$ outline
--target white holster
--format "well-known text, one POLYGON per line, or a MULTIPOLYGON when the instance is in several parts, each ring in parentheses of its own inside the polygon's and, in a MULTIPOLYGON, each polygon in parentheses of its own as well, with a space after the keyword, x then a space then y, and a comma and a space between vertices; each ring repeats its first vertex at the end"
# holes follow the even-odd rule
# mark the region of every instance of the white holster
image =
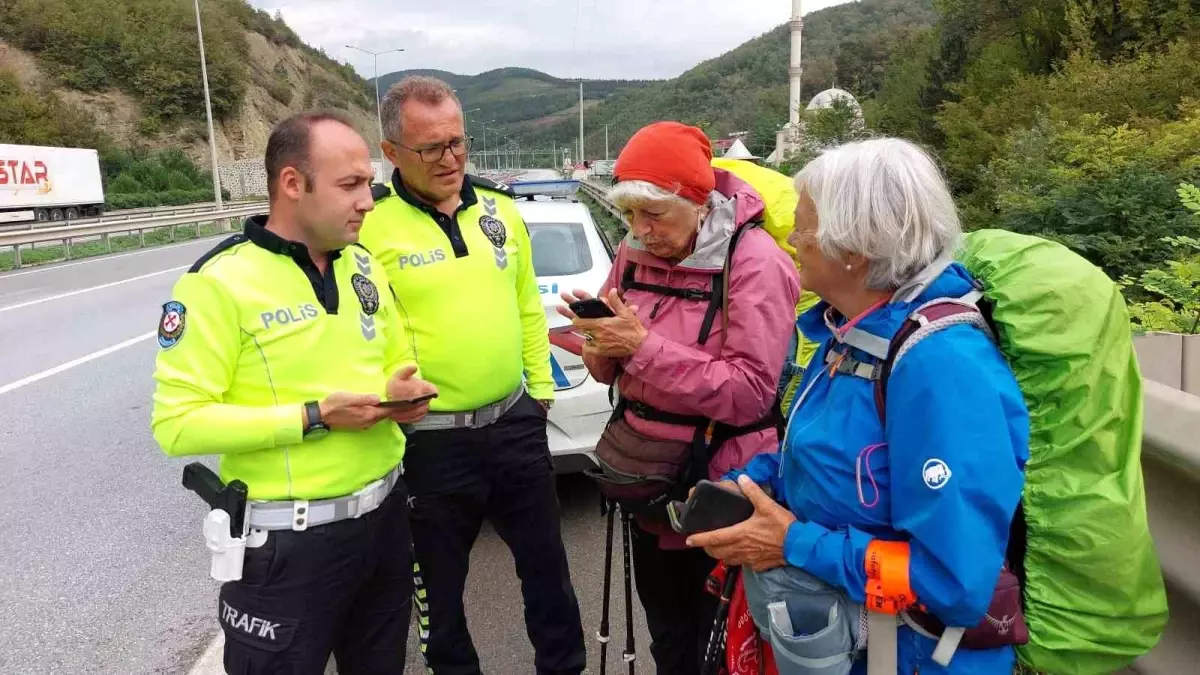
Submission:
POLYGON ((225 510, 215 509, 208 513, 203 523, 203 532, 207 547, 212 553, 210 575, 216 580, 222 582, 237 581, 241 579, 247 539, 244 530, 241 537, 232 537, 230 533, 230 516, 225 510))

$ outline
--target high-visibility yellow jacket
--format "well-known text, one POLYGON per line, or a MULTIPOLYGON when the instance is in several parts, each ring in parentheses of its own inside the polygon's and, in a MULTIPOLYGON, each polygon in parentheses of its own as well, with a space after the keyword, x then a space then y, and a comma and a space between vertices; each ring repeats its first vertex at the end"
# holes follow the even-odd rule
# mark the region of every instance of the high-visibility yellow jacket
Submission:
POLYGON ((244 233, 231 236, 205 255, 178 281, 160 319, 152 419, 153 436, 168 456, 219 454, 222 480, 242 479, 254 500, 319 499, 348 495, 386 474, 402 461, 406 441, 398 425, 386 420, 364 431, 333 430, 321 438, 303 438, 303 405, 338 391, 386 396, 386 382, 397 369, 415 362, 381 264, 359 245, 337 251, 322 277, 303 245, 288 241, 264 228, 265 216, 247 220, 244 233))
POLYGON ((376 185, 376 206, 365 218, 359 240, 383 263, 424 378, 438 386, 439 395, 429 406, 435 412, 472 410, 504 398, 521 386, 523 375, 531 397, 552 401, 554 392, 546 318, 534 271, 529 233, 512 197, 494 182, 468 175, 460 195, 462 203, 451 218, 411 196, 396 173, 389 186, 376 185))

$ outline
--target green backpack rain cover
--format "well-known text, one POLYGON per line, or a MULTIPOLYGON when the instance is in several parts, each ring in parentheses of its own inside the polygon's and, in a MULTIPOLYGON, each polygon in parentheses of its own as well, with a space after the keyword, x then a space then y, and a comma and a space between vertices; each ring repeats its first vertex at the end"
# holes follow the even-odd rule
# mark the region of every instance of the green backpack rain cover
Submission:
POLYGON ((1024 597, 1031 642, 1017 650, 1022 665, 1053 675, 1097 675, 1122 669, 1157 644, 1167 621, 1167 602, 1157 554, 1148 528, 1140 457, 1143 430, 1142 383, 1126 307, 1118 287, 1098 268, 1058 243, 996 229, 969 233, 958 258, 984 286, 1001 347, 1023 391, 1031 419, 1030 451, 1023 502, 1027 532, 1024 597))

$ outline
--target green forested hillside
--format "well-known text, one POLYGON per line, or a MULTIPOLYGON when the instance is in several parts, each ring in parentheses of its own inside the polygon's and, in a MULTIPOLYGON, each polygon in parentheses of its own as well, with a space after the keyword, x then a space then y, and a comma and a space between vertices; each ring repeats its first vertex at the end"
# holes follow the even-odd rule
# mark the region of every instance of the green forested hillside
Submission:
MULTIPOLYGON (((88 92, 115 86, 137 98, 151 119, 203 118, 203 85, 197 74, 199 58, 193 3, 176 0, 121 0, 117 2, 96 2, 92 0, 0 0, 0 37, 33 54, 65 87, 88 92)), ((334 77, 321 76, 327 104, 371 106, 366 83, 347 65, 340 64, 301 42, 283 20, 253 8, 246 0, 202 0, 201 8, 213 112, 220 119, 233 114, 250 86, 270 87, 273 83, 254 79, 244 30, 260 33, 272 42, 298 48, 334 77)))
MULTIPOLYGON (((454 88, 465 109, 480 109, 469 117, 474 120, 495 120, 498 125, 514 133, 522 123, 540 124, 553 123, 557 118, 570 119, 571 112, 578 113, 579 85, 577 80, 564 80, 539 71, 525 68, 501 68, 472 76, 460 75, 438 70, 406 70, 379 76, 381 92, 407 75, 426 75, 440 78, 454 88)), ((632 80, 584 80, 585 106, 605 99, 617 92, 638 90, 649 86, 651 82, 632 80)))
POLYGON ((937 150, 957 194, 969 227, 996 227, 1053 237, 1080 251, 1115 277, 1136 276, 1178 254, 1178 246, 1163 237, 1200 234, 1200 223, 1179 204, 1178 185, 1200 180, 1200 3, 1195 0, 1128 0, 1117 4, 1087 0, 1019 0, 1002 6, 988 0, 940 0, 937 26, 908 43, 890 66, 877 96, 865 106, 874 131, 916 139, 937 150))
MULTIPOLYGON (((608 124, 613 155, 639 127, 659 119, 673 119, 699 125, 715 138, 736 131, 750 131, 749 148, 766 156, 774 146, 774 131, 787 120, 788 74, 790 43, 788 28, 785 24, 719 57, 701 63, 678 78, 637 89, 618 92, 585 114, 585 141, 589 157, 601 156, 604 140, 604 124, 608 124)), ((931 0, 862 0, 812 12, 804 17, 802 94, 805 102, 818 92, 835 85, 865 98, 881 86, 894 51, 936 20, 931 0)), ((540 145, 549 145, 550 141, 572 144, 578 136, 578 119, 566 118, 553 125, 528 124, 511 127, 511 131, 540 145)))
MULTIPOLYGON (((100 152, 109 208, 211 200, 211 174, 198 168, 179 148, 208 141, 193 3, 176 0, 122 0, 113 3, 88 0, 0 0, 0 41, 17 48, 35 66, 10 70, 0 67, 0 142, 94 148, 100 152), (118 139, 114 131, 96 120, 116 98, 133 99, 133 131, 118 139), (91 94, 103 98, 103 103, 88 105, 91 94)), ((252 7, 246 0, 202 0, 203 27, 213 110, 228 142, 241 141, 243 151, 262 152, 245 133, 260 120, 268 127, 290 108, 323 106, 359 111, 362 116, 374 106, 366 84, 351 68, 304 44, 278 15, 274 17, 252 7), (259 93, 258 105, 243 105, 252 93, 259 93), (263 98, 275 101, 264 107, 263 98)))

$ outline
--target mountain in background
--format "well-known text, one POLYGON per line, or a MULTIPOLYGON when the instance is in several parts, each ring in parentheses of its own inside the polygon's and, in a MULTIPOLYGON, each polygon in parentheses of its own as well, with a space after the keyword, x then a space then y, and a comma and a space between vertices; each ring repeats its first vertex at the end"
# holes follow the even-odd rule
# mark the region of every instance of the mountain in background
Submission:
MULTIPOLYGON (((398 71, 379 77, 380 94, 404 77, 412 75, 433 76, 446 82, 455 90, 465 110, 480 109, 467 115, 470 133, 479 139, 483 129, 476 124, 494 121, 488 129, 499 128, 510 135, 521 135, 518 130, 525 127, 551 126, 561 122, 574 122, 577 136, 579 103, 579 81, 562 79, 533 69, 510 67, 488 71, 477 75, 462 75, 439 70, 421 69, 398 71)), ((637 91, 655 85, 656 81, 636 80, 584 80, 584 106, 586 110, 593 108, 617 93, 637 91)))
MULTIPOLYGON (((207 138, 194 18, 190 4, 173 0, 128 0, 102 4, 89 0, 0 0, 0 138, 21 143, 99 147, 182 148, 201 164, 207 165, 207 138)), ((280 14, 270 15, 241 0, 201 0, 218 149, 222 161, 261 157, 271 125, 293 112, 320 106, 346 110, 372 145, 377 146, 372 82, 360 78, 351 67, 302 42, 280 14)), ((748 130, 750 150, 766 155, 787 115, 789 40, 786 23, 671 80, 585 80, 583 87, 587 157, 603 157, 606 123, 614 156, 631 133, 655 119, 673 119, 699 125, 713 138, 748 130)), ((934 22, 931 0, 863 0, 809 13, 804 28, 804 100, 834 84, 848 90, 868 105, 895 50, 934 22)), ((579 83, 525 68, 502 68, 470 76, 430 70, 401 71, 380 77, 381 91, 407 74, 434 74, 453 85, 467 110, 470 133, 480 140, 487 121, 490 148, 494 128, 527 150, 574 145, 578 137, 579 83)))
MULTIPOLYGON (((633 89, 618 91, 585 113, 585 152, 588 158, 604 157, 605 125, 609 125, 610 153, 614 158, 626 140, 641 127, 656 120, 676 120, 702 127, 712 139, 746 131, 749 150, 764 157, 774 148, 776 129, 787 121, 790 40, 788 24, 784 24, 718 57, 704 62, 674 79, 633 89)), ((804 17, 802 105, 822 90, 835 86, 848 90, 865 104, 881 87, 890 58, 897 49, 930 28, 936 20, 932 0, 860 0, 812 12, 804 17)), ((564 119, 549 125, 540 120, 511 125, 507 131, 537 147, 557 143, 577 143, 579 121, 564 119)))
MULTIPOLYGON (((613 157, 637 129, 656 120, 670 119, 698 125, 714 139, 742 130, 750 133, 746 140, 751 150, 765 157, 774 147, 776 130, 787 121, 790 40, 788 24, 783 24, 719 57, 703 62, 675 79, 652 81, 584 81, 585 152, 588 158, 605 157, 605 125, 609 125, 609 152, 613 157)), ((891 54, 931 27, 936 19, 932 0, 860 0, 813 12, 805 17, 803 40, 803 102, 833 85, 847 90, 866 103, 881 87, 891 54)), ((465 109, 482 108, 466 117, 476 139, 482 131, 472 123, 496 119, 496 127, 526 150, 576 146, 579 132, 578 81, 564 80, 531 69, 505 68, 469 76, 434 70, 407 70, 380 77, 381 91, 408 74, 433 75, 454 86, 465 109)))

